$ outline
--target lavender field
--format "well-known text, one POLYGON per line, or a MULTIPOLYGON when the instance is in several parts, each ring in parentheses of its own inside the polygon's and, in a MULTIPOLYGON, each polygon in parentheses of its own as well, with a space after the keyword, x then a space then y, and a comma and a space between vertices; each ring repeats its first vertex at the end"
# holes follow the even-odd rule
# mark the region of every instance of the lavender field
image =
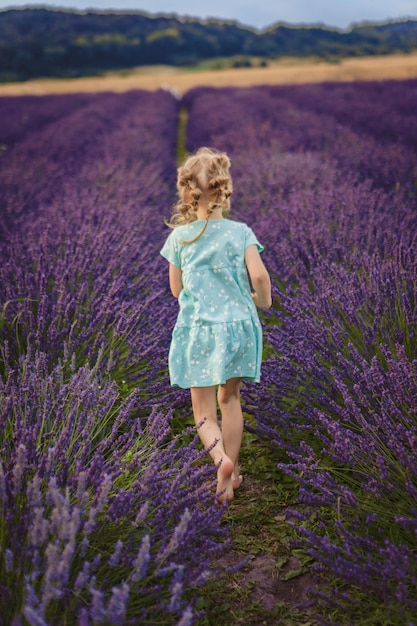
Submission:
POLYGON ((191 428, 172 428, 190 415, 188 392, 170 389, 165 365, 177 304, 169 294, 166 267, 158 252, 168 232, 164 224, 174 202, 179 120, 186 116, 186 150, 207 144, 230 152, 235 189, 231 217, 249 223, 265 246, 264 259, 274 281, 274 306, 262 316, 266 346, 261 385, 245 385, 242 392, 248 432, 268 442, 280 468, 298 484, 298 502, 291 514, 297 535, 297 548, 309 556, 314 580, 310 596, 311 624, 417 625, 417 81, 191 90, 179 102, 167 92, 0 98, 0 409, 0 625, 207 624, 198 600, 233 540, 233 529, 214 500, 214 474, 191 428))

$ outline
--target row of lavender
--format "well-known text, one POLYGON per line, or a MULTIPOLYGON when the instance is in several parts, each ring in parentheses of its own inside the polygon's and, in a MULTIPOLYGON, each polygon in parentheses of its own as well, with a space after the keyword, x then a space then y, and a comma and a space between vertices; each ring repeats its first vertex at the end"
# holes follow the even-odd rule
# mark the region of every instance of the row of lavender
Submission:
POLYGON ((197 461, 202 455, 192 434, 188 446, 169 436, 171 415, 182 394, 171 397, 166 374, 167 348, 176 305, 168 295, 165 267, 157 252, 165 236, 163 219, 169 215, 174 186, 178 103, 167 92, 64 96, 0 100, 1 192, 0 294, 1 374, 0 383, 0 624, 23 624, 193 624, 197 617, 195 588, 207 578, 214 557, 226 548, 227 539, 220 525, 222 514, 212 499, 212 471, 197 461))
POLYGON ((184 100, 189 110, 188 150, 205 143, 226 150, 231 154, 235 186, 234 216, 250 223, 266 247, 264 259, 275 281, 273 314, 265 317, 265 333, 268 346, 261 385, 244 388, 246 411, 255 419, 255 431, 287 454, 287 462, 280 467, 300 483, 300 501, 308 506, 299 526, 303 547, 315 558, 318 587, 313 597, 314 607, 325 623, 349 624, 356 623, 414 624, 417 610, 417 565, 415 546, 417 531, 417 194, 417 81, 316 85, 215 90, 203 87, 189 92, 184 100))

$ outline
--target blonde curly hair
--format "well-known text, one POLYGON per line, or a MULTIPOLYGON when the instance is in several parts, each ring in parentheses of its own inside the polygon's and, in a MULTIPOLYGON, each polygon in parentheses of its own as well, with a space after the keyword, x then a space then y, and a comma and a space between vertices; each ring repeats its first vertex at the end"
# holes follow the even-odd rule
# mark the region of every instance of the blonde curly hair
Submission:
POLYGON ((175 208, 175 212, 168 223, 169 226, 174 227, 192 222, 197 219, 197 211, 200 199, 208 199, 207 217, 203 229, 192 240, 180 242, 186 245, 192 243, 201 237, 207 226, 209 218, 214 209, 221 208, 226 215, 230 209, 230 200, 233 190, 232 178, 229 173, 231 162, 227 154, 207 147, 201 147, 193 154, 188 157, 182 166, 178 168, 177 185, 177 190, 179 198, 175 208))

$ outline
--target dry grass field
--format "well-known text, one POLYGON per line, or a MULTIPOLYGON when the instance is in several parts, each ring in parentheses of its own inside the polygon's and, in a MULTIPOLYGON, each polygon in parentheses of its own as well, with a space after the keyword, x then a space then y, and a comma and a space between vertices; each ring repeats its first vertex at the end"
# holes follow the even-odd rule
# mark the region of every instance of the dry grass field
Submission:
POLYGON ((308 82, 408 79, 417 77, 417 52, 407 54, 398 54, 387 56, 377 56, 345 59, 334 63, 317 60, 289 58, 281 59, 272 63, 267 67, 212 69, 182 69, 164 66, 139 68, 128 72, 109 73, 104 76, 73 79, 41 79, 18 83, 0 84, 0 96, 33 94, 38 95, 55 93, 90 92, 108 91, 121 92, 140 88, 150 90, 156 90, 162 87, 175 89, 182 93, 195 86, 208 85, 217 87, 230 86, 247 86, 265 84, 294 84, 308 82))

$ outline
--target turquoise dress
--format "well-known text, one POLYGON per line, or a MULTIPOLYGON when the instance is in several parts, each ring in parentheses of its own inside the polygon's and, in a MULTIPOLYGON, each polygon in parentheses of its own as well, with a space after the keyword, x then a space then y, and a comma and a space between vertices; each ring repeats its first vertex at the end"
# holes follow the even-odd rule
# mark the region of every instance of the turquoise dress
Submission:
POLYGON ((260 252, 264 249, 252 231, 246 224, 225 219, 210 220, 204 233, 194 244, 182 245, 181 240, 190 240, 198 234, 206 223, 203 219, 175 228, 168 237, 161 251, 162 256, 182 270, 183 289, 179 295, 179 312, 172 336, 169 354, 169 370, 171 384, 182 388, 201 387, 223 384, 230 378, 239 377, 259 383, 262 354, 262 330, 255 304, 252 299, 244 258, 245 248, 255 244, 260 252))

